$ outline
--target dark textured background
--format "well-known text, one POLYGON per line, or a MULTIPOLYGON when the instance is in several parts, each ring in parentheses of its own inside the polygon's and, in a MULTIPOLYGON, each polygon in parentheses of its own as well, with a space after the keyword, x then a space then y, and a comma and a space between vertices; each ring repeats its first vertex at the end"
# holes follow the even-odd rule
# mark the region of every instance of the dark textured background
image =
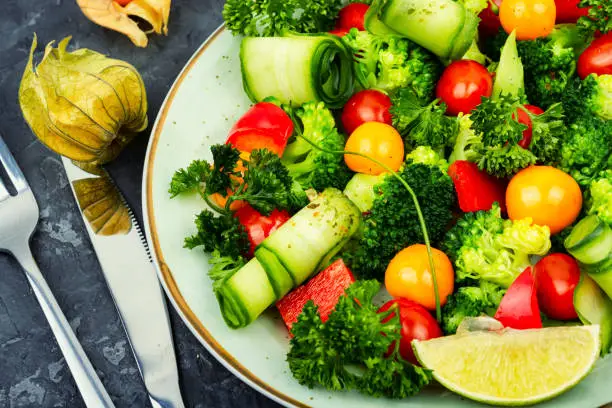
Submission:
MULTIPOLYGON (((117 407, 145 407, 149 404, 134 361, 73 198, 60 161, 34 138, 22 118, 17 101, 17 91, 34 32, 39 37, 39 54, 47 42, 73 35, 72 47, 86 47, 132 63, 141 73, 147 86, 150 124, 154 121, 164 97, 181 68, 195 50, 220 23, 223 0, 177 0, 172 3, 168 37, 152 36, 146 50, 134 47, 128 38, 95 25, 82 15, 74 0, 1 0, 0 33, 0 132, 19 162, 36 195, 41 211, 41 219, 31 244, 34 254, 56 297, 117 407)), ((59 407, 80 408, 84 406, 53 336, 20 268, 12 258, 0 253, 0 407, 59 407)), ((248 387, 221 366, 198 342, 172 309, 171 316, 184 399, 187 407, 271 407, 276 405, 248 387)), ((150 128, 120 155, 110 170, 134 209, 141 214, 141 179, 144 157, 150 128)))

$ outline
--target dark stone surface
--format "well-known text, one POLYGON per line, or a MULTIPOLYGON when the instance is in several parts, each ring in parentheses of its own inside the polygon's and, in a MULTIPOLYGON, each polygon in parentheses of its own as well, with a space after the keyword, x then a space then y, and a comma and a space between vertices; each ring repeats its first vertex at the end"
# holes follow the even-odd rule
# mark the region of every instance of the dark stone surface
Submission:
MULTIPOLYGON (((17 91, 34 32, 39 36, 39 52, 47 42, 73 35, 72 46, 89 48, 130 62, 138 68, 146 83, 149 102, 149 120, 153 122, 164 97, 181 68, 195 50, 221 22, 222 0, 176 0, 172 6, 168 37, 152 36, 146 49, 136 48, 126 37, 95 25, 82 15, 74 0, 3 0, 0 21, 0 131, 25 173, 37 198, 41 211, 41 219, 31 244, 34 254, 56 297, 117 407, 147 407, 149 403, 114 307, 72 196, 60 161, 34 138, 22 118, 17 99, 17 91)), ((84 406, 54 338, 18 264, 8 256, 0 253, 0 407, 62 407, 79 408, 84 406)), ((172 309, 171 316, 184 399, 187 407, 271 407, 276 405, 248 387, 221 366, 199 343, 172 309)), ((139 216, 141 209, 141 176, 148 135, 145 131, 109 169, 139 216)))

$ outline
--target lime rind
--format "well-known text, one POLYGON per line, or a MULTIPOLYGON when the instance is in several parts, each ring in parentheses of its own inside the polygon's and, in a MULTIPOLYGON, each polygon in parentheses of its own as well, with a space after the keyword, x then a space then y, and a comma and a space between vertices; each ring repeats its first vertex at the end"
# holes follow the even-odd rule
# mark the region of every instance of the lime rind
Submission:
POLYGON ((599 325, 588 326, 556 327, 528 330, 506 330, 500 333, 492 332, 469 333, 424 341, 413 341, 413 347, 416 357, 423 366, 433 371, 433 377, 446 388, 469 399, 493 405, 506 406, 521 406, 530 405, 549 400, 565 392, 577 384, 590 373, 599 356, 600 346, 599 325), (523 390, 531 385, 538 381, 541 389, 523 390), (480 392, 476 389, 484 384, 485 392, 480 392), (499 388, 494 392, 494 385, 496 381, 499 388), (553 383, 546 390, 547 382, 553 383), (533 371, 536 366, 540 368, 537 372, 533 371))

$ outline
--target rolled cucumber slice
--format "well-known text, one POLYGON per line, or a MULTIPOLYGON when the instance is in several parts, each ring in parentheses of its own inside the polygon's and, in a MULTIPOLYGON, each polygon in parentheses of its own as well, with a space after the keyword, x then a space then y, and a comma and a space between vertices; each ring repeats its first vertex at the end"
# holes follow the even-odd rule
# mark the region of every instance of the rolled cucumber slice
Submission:
POLYGON ((502 94, 507 94, 515 96, 520 96, 524 89, 524 71, 522 63, 518 53, 516 39, 516 33, 513 31, 507 39, 502 49, 499 63, 496 72, 492 95, 493 98, 497 98, 502 94))
POLYGON ((467 51, 476 37, 479 19, 475 14, 468 11, 462 2, 450 0, 374 0, 365 20, 366 28, 377 34, 393 33, 407 38, 427 49, 445 61, 460 59, 467 51))
POLYGON ((602 220, 597 215, 593 214, 582 219, 572 230, 570 234, 566 239, 564 243, 566 250, 583 264, 590 265, 597 264, 607 259, 612 251, 612 229, 602 220))
POLYGON ((277 98, 281 103, 297 106, 313 101, 321 101, 331 108, 341 108, 352 94, 354 85, 353 57, 350 51, 342 41, 334 35, 322 34, 313 36, 288 33, 280 37, 247 37, 242 40, 240 54, 243 85, 246 93, 253 102, 259 102, 270 96, 277 98))
POLYGON ((255 251, 255 257, 226 280, 220 283, 215 291, 223 317, 230 328, 245 327, 259 316, 264 310, 287 294, 293 288, 301 284, 312 275, 322 269, 359 228, 361 213, 353 203, 337 189, 326 189, 307 206, 301 210, 266 239, 255 251))
POLYGON ((612 301, 601 289, 592 278, 590 278, 587 274, 583 273, 581 279, 574 292, 574 304, 577 314, 584 325, 598 324, 600 326, 601 348, 602 354, 608 354, 612 345, 612 301))

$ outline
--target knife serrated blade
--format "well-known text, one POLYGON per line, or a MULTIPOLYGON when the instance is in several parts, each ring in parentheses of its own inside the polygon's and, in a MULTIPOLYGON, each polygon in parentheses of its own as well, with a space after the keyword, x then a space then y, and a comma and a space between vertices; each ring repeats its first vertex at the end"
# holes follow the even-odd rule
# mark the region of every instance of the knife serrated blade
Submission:
MULTIPOLYGON (((146 240, 130 207, 126 203, 132 224, 132 228, 128 234, 107 236, 97 235, 81 212, 90 238, 127 335, 151 401, 154 408, 184 408, 180 391, 177 366, 168 314, 163 294, 150 254, 146 240)), ((73 164, 69 158, 61 157, 76 200, 73 181, 93 177, 73 164)))

